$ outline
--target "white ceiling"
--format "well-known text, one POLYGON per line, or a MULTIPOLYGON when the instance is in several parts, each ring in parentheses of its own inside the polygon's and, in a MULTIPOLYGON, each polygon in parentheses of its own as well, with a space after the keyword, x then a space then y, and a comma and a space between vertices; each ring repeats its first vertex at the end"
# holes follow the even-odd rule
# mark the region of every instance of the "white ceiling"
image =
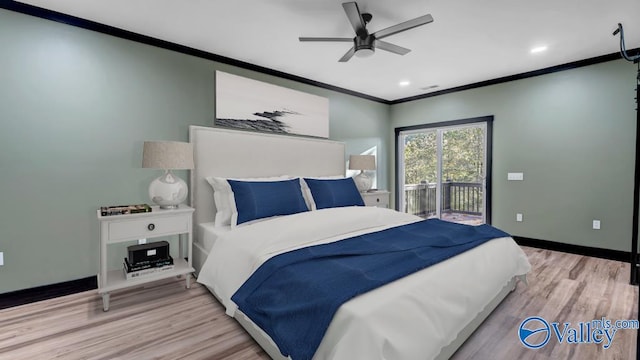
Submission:
POLYGON ((620 21, 624 25, 628 50, 640 47, 640 0, 433 0, 358 0, 360 11, 373 13, 373 19, 367 28, 371 32, 429 13, 434 17, 433 23, 385 38, 389 42, 412 49, 407 55, 401 56, 379 50, 370 58, 352 58, 348 63, 339 63, 338 59, 349 49, 351 43, 300 43, 298 36, 321 37, 354 37, 353 31, 339 0, 247 0, 225 1, 202 0, 21 0, 26 3, 179 44, 391 101, 412 96, 522 73, 612 53, 619 51, 619 36, 611 36, 620 21), (531 55, 530 48, 547 45, 548 51, 531 55), (411 81, 410 86, 400 87, 399 81, 411 81), (431 90, 421 89, 433 85, 439 86, 431 90))

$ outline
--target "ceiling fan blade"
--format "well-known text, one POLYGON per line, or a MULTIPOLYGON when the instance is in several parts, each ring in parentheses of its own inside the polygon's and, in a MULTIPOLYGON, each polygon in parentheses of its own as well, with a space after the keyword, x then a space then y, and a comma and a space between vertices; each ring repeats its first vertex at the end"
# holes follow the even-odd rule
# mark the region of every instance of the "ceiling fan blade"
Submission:
POLYGON ((388 36, 417 27, 423 25, 433 22, 433 17, 429 14, 410 20, 406 21, 402 23, 380 30, 372 34, 377 39, 381 39, 388 36))
POLYGON ((367 37, 366 24, 359 10, 358 6, 356 2, 347 2, 342 4, 345 12, 356 34, 360 37, 367 37))
POLYGON ((353 42, 353 38, 346 38, 326 37, 299 37, 299 41, 304 42, 353 42))
POLYGON ((355 47, 352 47, 343 57, 339 59, 339 62, 347 62, 355 53, 355 47))
POLYGON ((379 40, 375 40, 374 45, 377 49, 381 49, 387 51, 397 54, 402 55, 404 55, 411 51, 411 50, 400 46, 383 41, 379 40))

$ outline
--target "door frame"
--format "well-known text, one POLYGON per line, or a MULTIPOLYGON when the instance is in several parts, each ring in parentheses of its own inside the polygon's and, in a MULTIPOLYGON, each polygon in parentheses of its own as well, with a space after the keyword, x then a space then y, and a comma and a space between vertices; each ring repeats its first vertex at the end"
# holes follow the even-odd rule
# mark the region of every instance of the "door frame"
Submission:
POLYGON ((435 128, 450 127, 454 126, 471 125, 478 123, 486 123, 486 153, 485 196, 485 222, 491 225, 491 213, 492 177, 492 141, 493 125, 494 115, 485 116, 433 123, 415 125, 403 127, 398 127, 394 129, 395 135, 395 203, 395 209, 400 212, 400 205, 401 193, 403 187, 400 183, 400 167, 401 159, 399 138, 401 132, 419 130, 425 130, 435 128))

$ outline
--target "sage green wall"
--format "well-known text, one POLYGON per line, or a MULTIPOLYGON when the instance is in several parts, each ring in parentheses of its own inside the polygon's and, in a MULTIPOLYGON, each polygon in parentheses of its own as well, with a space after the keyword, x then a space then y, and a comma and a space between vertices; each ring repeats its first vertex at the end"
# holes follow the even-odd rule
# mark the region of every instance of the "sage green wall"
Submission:
MULTIPOLYGON (((489 115, 494 115, 493 153, 492 224, 514 235, 579 245, 626 251, 630 251, 635 143, 635 69, 632 64, 619 60, 521 80, 394 105, 391 109, 391 128, 489 115), (524 172, 524 181, 507 181, 507 172, 524 172), (602 220, 602 230, 592 230, 592 219, 602 220), (524 214, 524 222, 515 222, 516 212, 524 214)), ((394 149, 390 147, 390 169, 394 168, 394 149)), ((390 181, 395 187, 395 175, 390 171, 390 181)))
MULTIPOLYGON (((347 142, 347 148, 352 152, 364 151, 372 144, 378 145, 382 161, 379 179, 382 188, 387 186, 386 157, 388 153, 389 106, 320 88, 250 71, 5 10, 0 10, 0 48, 2 52, 0 80, 0 251, 4 252, 5 265, 0 268, 0 293, 93 276, 98 272, 98 227, 95 209, 105 204, 149 202, 146 193, 149 182, 159 174, 152 170, 140 168, 143 140, 167 140, 188 141, 188 125, 212 125, 215 111, 214 73, 220 70, 327 97, 330 101, 330 138, 347 142)), ((117 265, 123 254, 116 254, 110 262, 117 265)), ((181 172, 185 180, 189 173, 181 172)))
POLYGON ((94 210, 104 204, 147 202, 147 184, 158 175, 154 171, 140 168, 143 140, 188 140, 188 125, 211 125, 215 111, 214 70, 220 70, 330 98, 330 138, 347 142, 347 153, 358 153, 375 146, 379 154, 378 188, 394 188, 394 127, 489 115, 494 115, 493 223, 514 235, 626 251, 630 241, 634 158, 635 116, 633 95, 635 68, 622 60, 390 106, 340 93, 8 11, 0 10, 0 47, 4 51, 0 80, 0 251, 4 252, 5 265, 0 268, 0 293, 92 276, 98 272, 98 229, 94 210), (524 182, 506 182, 506 172, 519 171, 526 173, 524 182), (602 231, 591 230, 592 219, 602 220, 602 231), (523 223, 515 223, 516 211, 525 214, 523 223))

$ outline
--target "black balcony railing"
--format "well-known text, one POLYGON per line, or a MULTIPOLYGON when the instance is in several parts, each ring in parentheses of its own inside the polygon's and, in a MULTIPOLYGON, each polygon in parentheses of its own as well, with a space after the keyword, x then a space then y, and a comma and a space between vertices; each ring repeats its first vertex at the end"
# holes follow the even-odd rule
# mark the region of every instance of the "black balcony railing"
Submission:
MULTIPOLYGON (((481 183, 456 182, 448 181, 442 184, 442 212, 447 213, 457 213, 473 215, 482 215, 483 194, 481 183)), ((423 183, 421 184, 410 184, 404 186, 405 196, 405 212, 423 217, 428 217, 436 214, 436 183, 423 183)))

